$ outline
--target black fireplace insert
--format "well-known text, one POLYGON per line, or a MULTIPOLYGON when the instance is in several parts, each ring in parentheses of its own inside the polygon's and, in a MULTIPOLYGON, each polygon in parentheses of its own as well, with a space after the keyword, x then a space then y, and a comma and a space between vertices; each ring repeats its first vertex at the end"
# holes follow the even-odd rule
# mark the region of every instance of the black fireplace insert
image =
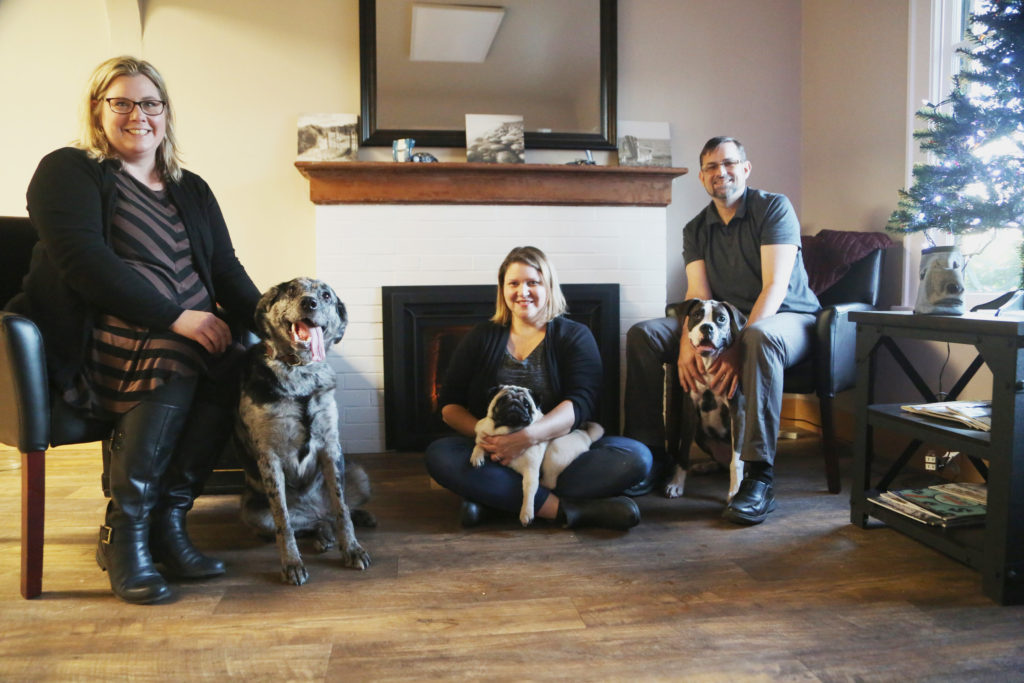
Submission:
MULTIPOLYGON (((464 334, 474 325, 489 318, 494 312, 496 285, 452 285, 448 286, 386 286, 382 288, 384 361, 385 444, 388 449, 407 451, 423 450, 430 441, 453 432, 442 422, 437 401, 439 387, 451 355, 464 334)), ((569 306, 568 317, 587 325, 593 332, 601 355, 604 372, 598 419, 609 434, 618 433, 619 377, 619 284, 564 284, 562 289, 569 306)))

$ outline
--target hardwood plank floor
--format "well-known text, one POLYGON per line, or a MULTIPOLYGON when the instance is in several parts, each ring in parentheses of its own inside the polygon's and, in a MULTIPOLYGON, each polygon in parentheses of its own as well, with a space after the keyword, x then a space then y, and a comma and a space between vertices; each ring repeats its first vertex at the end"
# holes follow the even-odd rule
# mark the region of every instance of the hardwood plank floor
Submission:
POLYGON ((687 497, 673 502, 654 494, 639 499, 644 523, 626 534, 592 530, 567 531, 542 523, 524 531, 513 517, 466 531, 457 524, 457 498, 428 481, 418 453, 355 455, 374 479, 377 528, 357 530, 374 563, 365 573, 342 568, 336 554, 314 555, 308 543, 300 544, 312 578, 304 587, 280 584, 276 546, 257 539, 238 521, 236 496, 203 496, 189 518, 196 543, 228 563, 228 576, 209 581, 176 584, 174 601, 158 606, 130 606, 114 598, 93 557, 103 511, 98 445, 57 449, 48 456, 46 542, 42 597, 28 602, 19 597, 20 479, 15 451, 0 449, 0 678, 6 680, 188 680, 238 678, 250 680, 545 679, 608 680, 1021 680, 1024 669, 1024 607, 999 607, 983 596, 978 573, 888 528, 861 530, 849 524, 848 496, 828 494, 814 436, 781 444, 777 488, 779 507, 761 527, 739 527, 720 521, 727 474, 691 477, 687 497))

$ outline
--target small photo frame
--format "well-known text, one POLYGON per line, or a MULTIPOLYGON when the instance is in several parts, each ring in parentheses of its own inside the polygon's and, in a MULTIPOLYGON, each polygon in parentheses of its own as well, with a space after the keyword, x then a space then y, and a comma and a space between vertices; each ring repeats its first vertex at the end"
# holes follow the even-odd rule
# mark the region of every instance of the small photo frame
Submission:
POLYGON ((617 127, 617 143, 619 166, 629 166, 672 167, 670 127, 668 122, 619 121, 617 127))
POLYGON ((297 138, 297 161, 357 161, 359 141, 358 116, 354 114, 307 114, 299 116, 297 138))
POLYGON ((525 163, 525 152, 523 115, 492 115, 466 114, 467 162, 488 163, 525 163))

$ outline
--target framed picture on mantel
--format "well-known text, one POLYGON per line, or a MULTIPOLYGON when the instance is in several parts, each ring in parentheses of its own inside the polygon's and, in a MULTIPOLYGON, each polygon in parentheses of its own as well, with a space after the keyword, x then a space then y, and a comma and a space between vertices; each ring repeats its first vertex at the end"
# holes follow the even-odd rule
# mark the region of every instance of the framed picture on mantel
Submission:
POLYGON ((639 166, 672 167, 670 130, 668 122, 624 121, 618 121, 618 158, 620 166, 639 166))
POLYGON ((490 115, 466 114, 467 162, 488 163, 525 163, 525 152, 523 118, 521 115, 490 115))
POLYGON ((307 114, 299 116, 297 136, 297 161, 356 161, 359 147, 358 126, 358 116, 354 114, 307 114))

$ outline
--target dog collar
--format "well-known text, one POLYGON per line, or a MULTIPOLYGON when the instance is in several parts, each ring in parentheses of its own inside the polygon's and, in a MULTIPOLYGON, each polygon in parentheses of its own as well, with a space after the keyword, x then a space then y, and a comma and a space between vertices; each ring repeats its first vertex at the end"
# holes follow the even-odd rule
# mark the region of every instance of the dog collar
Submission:
POLYGON ((266 343, 265 348, 266 355, 269 359, 282 362, 293 367, 303 365, 305 364, 299 359, 297 355, 293 353, 282 357, 275 356, 270 345, 266 343))

